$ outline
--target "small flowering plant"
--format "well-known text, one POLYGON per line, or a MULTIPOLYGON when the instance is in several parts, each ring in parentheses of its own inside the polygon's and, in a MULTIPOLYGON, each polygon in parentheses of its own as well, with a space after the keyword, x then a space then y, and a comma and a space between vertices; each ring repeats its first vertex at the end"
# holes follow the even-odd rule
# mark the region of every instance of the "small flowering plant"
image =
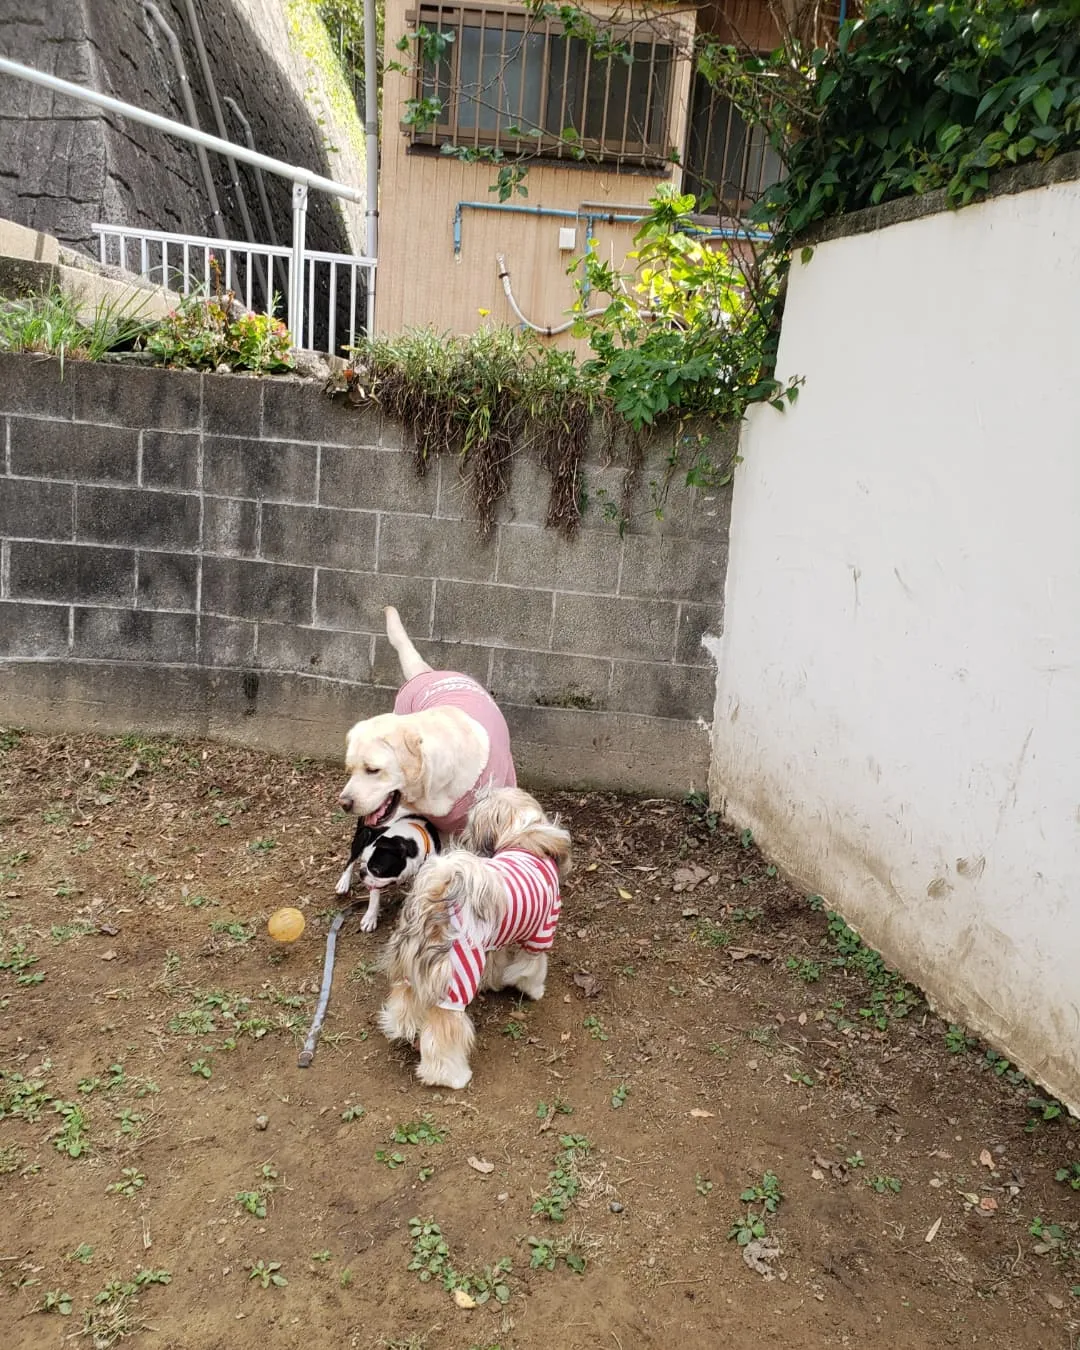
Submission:
POLYGON ((274 373, 294 369, 290 336, 284 323, 271 315, 245 312, 237 305, 232 291, 207 298, 200 293, 186 297, 146 339, 147 349, 165 365, 207 369, 249 370, 261 373, 274 373))

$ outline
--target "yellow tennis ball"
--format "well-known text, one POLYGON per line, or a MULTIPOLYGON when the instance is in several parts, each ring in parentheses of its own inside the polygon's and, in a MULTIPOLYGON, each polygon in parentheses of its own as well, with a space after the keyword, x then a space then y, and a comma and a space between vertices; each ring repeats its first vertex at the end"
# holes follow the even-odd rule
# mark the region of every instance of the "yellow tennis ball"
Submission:
POLYGON ((286 907, 278 910, 271 916, 268 922, 268 931, 271 938, 282 943, 291 943, 296 941, 303 933, 305 926, 305 917, 297 908, 286 907))

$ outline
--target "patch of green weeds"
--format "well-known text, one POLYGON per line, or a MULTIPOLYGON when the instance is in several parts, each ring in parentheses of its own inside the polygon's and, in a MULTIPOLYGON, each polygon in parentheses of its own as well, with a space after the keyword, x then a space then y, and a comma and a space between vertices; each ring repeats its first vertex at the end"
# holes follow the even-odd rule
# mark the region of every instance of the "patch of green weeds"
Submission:
POLYGON ((946 1051, 951 1054, 958 1054, 975 1047, 977 1043, 975 1039, 969 1036, 965 1027, 955 1024, 950 1024, 944 1036, 946 1051))
POLYGON ((866 1178, 866 1184, 879 1195, 888 1193, 899 1194, 902 1188, 902 1181, 896 1177, 885 1175, 877 1175, 866 1178))
POLYGON ((744 1190, 739 1197, 742 1202, 749 1204, 757 1203, 762 1205, 765 1212, 774 1215, 783 1199, 783 1193, 780 1188, 779 1178, 773 1171, 769 1170, 764 1173, 760 1184, 756 1184, 744 1190))
POLYGON ((119 1061, 107 1067, 106 1076, 88 1077, 81 1079, 77 1085, 77 1089, 80 1093, 88 1095, 99 1089, 111 1091, 125 1087, 127 1083, 127 1077, 124 1065, 119 1061))
POLYGON ((527 1034, 528 1029, 526 1024, 512 1019, 503 1026, 501 1034, 514 1041, 522 1040, 527 1034))
POLYGON ((820 963, 803 958, 788 957, 786 961, 786 969, 807 984, 816 982, 821 979, 822 969, 820 963))
POLYGON ((107 1193, 119 1194, 127 1198, 133 1198, 144 1186, 146 1182, 146 1175, 134 1167, 127 1167, 122 1169, 121 1177, 107 1186, 107 1193))
POLYGON ((267 837, 265 838, 259 838, 249 843, 248 848, 249 852, 259 855, 265 856, 277 847, 277 841, 272 838, 267 837))
POLYGON ((281 1274, 281 1262, 271 1262, 267 1263, 260 1259, 256 1262, 248 1263, 249 1279, 257 1281, 261 1288, 266 1289, 272 1287, 285 1287, 288 1283, 287 1278, 281 1274))
POLYGON ((94 1249, 90 1244, 82 1243, 65 1257, 66 1260, 74 1260, 78 1261, 82 1264, 87 1264, 92 1260, 94 1249))
POLYGON ((542 1101, 538 1102, 535 1113, 537 1118, 542 1121, 550 1118, 557 1114, 573 1115, 573 1107, 560 1098, 556 1098, 552 1104, 542 1101))
POLYGON ((1025 1126, 1025 1133, 1033 1133, 1043 1124, 1049 1123, 1062 1118, 1065 1113, 1065 1108, 1060 1101, 1035 1096, 1028 1099, 1027 1104, 1029 1110, 1033 1113, 1029 1118, 1025 1126))
POLYGON ((46 1313, 55 1312, 62 1316, 69 1316, 73 1310, 73 1296, 66 1291, 54 1290, 46 1292, 39 1310, 46 1313))
POLYGON ((7 970, 16 975, 16 984, 23 986, 41 983, 44 979, 44 974, 36 972, 31 973, 31 967, 37 964, 40 958, 35 954, 28 952, 24 942, 18 940, 4 954, 0 954, 0 970, 7 970))
POLYGON ((530 1235, 526 1240, 530 1249, 530 1269, 543 1269, 554 1271, 557 1263, 561 1260, 575 1273, 581 1275, 586 1270, 587 1260, 575 1247, 571 1240, 564 1238, 538 1238, 530 1235))
POLYGON ((205 1057, 201 1057, 190 1064, 190 1071, 192 1075, 199 1076, 207 1080, 212 1077, 212 1067, 209 1061, 205 1057))
POLYGON ((14 1070, 0 1070, 0 1119, 9 1116, 22 1119, 30 1123, 35 1123, 46 1105, 53 1101, 52 1095, 46 1090, 45 1077, 51 1069, 51 1061, 46 1060, 26 1077, 14 1070))
POLYGON ((125 1108, 114 1117, 119 1121, 119 1135, 136 1138, 141 1132, 144 1119, 141 1114, 129 1108, 125 1108))
POLYGON ((693 930, 691 936, 693 941, 709 946, 722 949, 727 948, 733 940, 734 936, 730 929, 707 918, 702 918, 693 930))
POLYGON ((599 1041, 607 1041, 609 1038, 601 1023, 599 1018, 595 1015, 589 1015, 583 1019, 583 1026, 589 1033, 592 1038, 599 1041))
POLYGON ((1075 1191, 1080 1191, 1080 1161, 1073 1161, 1066 1166, 1058 1169, 1055 1173, 1055 1180, 1068 1186, 1075 1191))
POLYGON ((779 1179, 773 1171, 769 1170, 763 1174, 762 1181, 744 1189, 739 1198, 748 1208, 733 1220, 727 1235, 728 1240, 735 1240, 739 1246, 745 1246, 752 1241, 763 1238, 767 1235, 766 1218, 775 1214, 784 1198, 779 1179), (749 1208, 755 1204, 761 1208, 749 1208))
POLYGON ((392 1133, 393 1142, 414 1145, 440 1144, 445 1141, 448 1131, 434 1124, 433 1117, 426 1112, 420 1120, 397 1125, 392 1133))
POLYGON ((710 834, 714 834, 719 827, 720 821, 719 814, 711 809, 707 793, 696 791, 688 794, 684 799, 684 803, 692 815, 698 819, 706 828, 710 834))
POLYGON ((365 1108, 359 1105, 350 1104, 341 1112, 340 1119, 344 1122, 349 1123, 363 1118, 366 1113, 365 1108))
POLYGON ((332 1256, 332 1252, 327 1248, 322 1250, 311 1253, 311 1259, 322 1264, 328 1263, 332 1256))
POLYGON ((406 1157, 399 1151, 393 1151, 382 1149, 374 1151, 375 1160, 393 1170, 406 1165, 406 1157))
POLYGON ((863 944, 857 933, 836 913, 827 912, 828 931, 824 944, 832 950, 831 964, 863 979, 870 989, 870 997, 867 1005, 859 1009, 860 1016, 882 1031, 887 1030, 892 1021, 905 1017, 921 1003, 919 993, 895 972, 888 968, 880 954, 863 944))
POLYGON ((261 1219, 265 1218, 267 1214, 267 1195, 258 1190, 238 1191, 233 1198, 245 1212, 261 1219))
POLYGON ((199 894, 186 896, 183 902, 185 906, 194 908, 215 907, 221 903, 201 893, 199 894))
POLYGON ((82 937, 94 931, 94 925, 87 922, 78 922, 64 925, 51 925, 49 931, 54 944, 59 945, 71 940, 82 937))
POLYGON ((706 1198, 714 1189, 714 1183, 709 1179, 704 1177, 700 1174, 696 1174, 695 1179, 695 1189, 698 1194, 706 1198))
POLYGON ((0 1175, 6 1175, 18 1171, 22 1165, 25 1157, 23 1150, 16 1144, 0 1146, 0 1175))
POLYGON ((1016 1087, 1027 1085, 1029 1081, 1023 1073, 1018 1069, 1006 1058, 998 1052, 992 1049, 986 1049, 980 1067, 1016 1087))
POLYGON ((53 1110, 61 1116, 62 1124, 53 1131, 51 1136, 54 1148, 74 1159, 85 1156, 89 1149, 89 1140, 87 1135, 88 1119, 81 1106, 75 1102, 53 1101, 53 1110))
POLYGON ((5 754, 16 748, 20 741, 23 734, 21 731, 9 728, 0 728, 0 753, 5 754))
POLYGON ((409 1220, 412 1257, 407 1269, 416 1272, 420 1281, 427 1283, 437 1278, 448 1292, 460 1291, 470 1296, 477 1305, 485 1304, 493 1297, 498 1304, 506 1304, 511 1296, 506 1278, 512 1270, 510 1257, 504 1257, 492 1265, 485 1266, 481 1273, 469 1275, 458 1271, 451 1265, 449 1248, 438 1224, 429 1216, 426 1220, 415 1217, 409 1220))
POLYGON ((378 968, 376 960, 362 959, 354 966, 349 975, 350 981, 363 983, 369 985, 373 983, 374 976, 378 968))
POLYGON ((532 1213, 541 1215, 555 1222, 564 1222, 567 1211, 580 1190, 579 1166, 582 1159, 587 1156, 591 1146, 585 1135, 565 1134, 559 1137, 560 1149, 555 1158, 554 1165, 548 1176, 548 1186, 533 1202, 532 1213))
POLYGON ((423 1183, 429 1180, 434 1173, 435 1169, 434 1166, 425 1166, 418 1169, 418 1181, 423 1183))
POLYGON ((866 1161, 859 1149, 853 1154, 845 1159, 847 1166, 852 1169, 865 1167, 866 1161))
POLYGON ((234 945, 243 946, 252 941, 255 936, 255 927, 253 922, 244 923, 240 921, 218 920, 211 923, 211 933, 215 935, 224 935, 230 938, 234 945))
POLYGON ((93 1306, 84 1313, 83 1334, 90 1337, 95 1350, 106 1350, 117 1342, 135 1334, 144 1328, 146 1324, 137 1318, 136 1311, 141 1292, 151 1284, 168 1285, 173 1275, 167 1270, 147 1270, 139 1268, 131 1280, 111 1279, 94 1297, 93 1306))
POLYGON ((632 1089, 625 1083, 620 1083, 613 1092, 611 1096, 610 1102, 612 1109, 620 1109, 624 1104, 632 1089))

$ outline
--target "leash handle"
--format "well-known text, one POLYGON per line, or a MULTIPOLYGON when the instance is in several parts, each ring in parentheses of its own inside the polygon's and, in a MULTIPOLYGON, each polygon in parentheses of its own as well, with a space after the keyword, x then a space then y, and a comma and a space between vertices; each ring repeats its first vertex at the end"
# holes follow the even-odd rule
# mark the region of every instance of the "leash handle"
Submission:
POLYGON ((314 1019, 304 1045, 298 1057, 298 1065, 301 1069, 310 1067, 313 1061, 316 1044, 322 1028, 329 1001, 332 983, 337 936, 345 917, 345 912, 341 911, 335 917, 328 932, 321 989, 314 1019))

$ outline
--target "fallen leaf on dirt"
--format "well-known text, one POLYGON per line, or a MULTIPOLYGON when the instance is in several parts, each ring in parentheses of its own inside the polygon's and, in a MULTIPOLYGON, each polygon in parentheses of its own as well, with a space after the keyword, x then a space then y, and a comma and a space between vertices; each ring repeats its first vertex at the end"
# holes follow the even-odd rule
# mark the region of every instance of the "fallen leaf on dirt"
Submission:
POLYGON ((466 1160, 468 1165, 476 1171, 482 1174, 488 1174, 494 1170, 494 1164, 486 1160, 482 1160, 471 1154, 466 1160))
POLYGON ((772 954, 759 949, 747 948, 728 948, 728 956, 735 961, 741 961, 750 958, 758 958, 767 961, 773 959, 772 954))
POLYGON ((458 1288, 453 1291, 454 1300, 457 1306, 463 1309, 471 1309, 477 1306, 475 1300, 463 1289, 458 1288))
POLYGON ((627 901, 631 900, 633 896, 631 892, 621 887, 617 887, 617 893, 622 900, 627 901))
POLYGON ((98 928, 98 932, 103 935, 110 936, 114 936, 118 934, 119 930, 115 925, 107 924, 101 924, 98 928))
POLYGON ((811 1175, 812 1179, 819 1181, 823 1181, 825 1178, 824 1174, 820 1169, 815 1167, 816 1168, 812 1168, 811 1175))
POLYGON ((699 917, 699 910, 694 907, 687 907, 682 910, 681 914, 684 919, 696 918, 699 917))
POLYGON ((848 1168, 842 1163, 825 1157, 816 1152, 811 1159, 812 1166, 816 1171, 827 1172, 837 1181, 846 1184, 849 1178, 848 1168))
POLYGON ((988 1150, 984 1149, 980 1152, 979 1159, 980 1164, 991 1170, 994 1166, 994 1161, 992 1156, 988 1150))
POLYGON ((100 959, 104 961, 111 961, 117 959, 118 953, 114 950, 111 949, 101 954, 100 959))
POLYGON ((924 1241, 929 1244, 934 1240, 942 1224, 942 1217, 939 1217, 931 1226, 925 1236, 924 1241))
POLYGON ((694 1108, 690 1110, 689 1115, 694 1118, 713 1118, 715 1113, 699 1108, 694 1108))
POLYGON ((599 863, 594 861, 587 866, 584 870, 588 872, 594 871, 598 869, 599 863))
POLYGON ((139 760, 135 759, 129 767, 124 771, 123 778, 129 780, 134 777, 137 773, 141 772, 143 767, 139 760))
POLYGON ((598 978, 589 972, 576 972, 573 976, 573 982, 582 992, 585 998, 596 997, 601 990, 602 986, 598 978))
POLYGON ((944 1183, 942 1179, 937 1177, 935 1177, 930 1179, 929 1184, 931 1187, 936 1189, 942 1187, 944 1183))
POLYGON ((1065 1307, 1065 1301, 1058 1295, 1047 1292, 1044 1295, 1048 1304, 1055 1309, 1060 1310, 1065 1307))
POLYGON ((570 1041, 572 1033, 567 1031, 560 1034, 560 1042, 564 1044, 570 1041))
POLYGON ((986 1212, 992 1212, 998 1210, 998 1202, 993 1196, 983 1196, 979 1202, 979 1208, 986 1212))
POLYGON ((688 866, 677 868, 673 875, 673 889, 675 893, 692 890, 709 876, 709 872, 695 863, 688 866))
POLYGON ((806 1012, 801 1012, 798 1016, 798 1021, 799 1025, 804 1026, 807 1024, 808 1018, 806 1012))
POLYGON ((741 1249, 745 1264, 753 1271, 761 1275, 769 1282, 776 1277, 776 1273, 770 1265, 779 1259, 782 1253, 778 1241, 772 1237, 752 1240, 741 1249))
POLYGON ((978 1206, 979 1202, 979 1197, 973 1193, 961 1193, 962 1197, 968 1206, 973 1207, 978 1206))

